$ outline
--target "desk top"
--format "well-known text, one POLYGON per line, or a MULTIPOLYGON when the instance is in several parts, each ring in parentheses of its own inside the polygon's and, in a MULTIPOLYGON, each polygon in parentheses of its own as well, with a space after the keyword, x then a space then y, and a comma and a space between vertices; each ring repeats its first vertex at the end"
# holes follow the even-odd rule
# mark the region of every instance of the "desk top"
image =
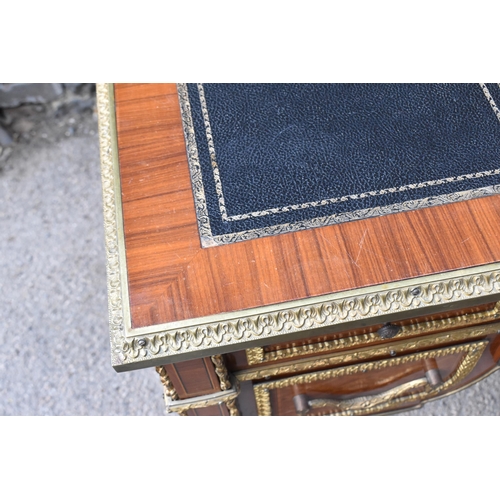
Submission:
POLYGON ((457 308, 459 304, 492 301, 500 292, 500 251, 496 234, 500 219, 500 197, 496 195, 417 210, 206 248, 201 246, 176 84, 98 85, 98 99, 109 290, 112 364, 119 371, 156 365, 271 343, 287 338, 317 334, 327 329, 364 325, 403 315, 417 315, 432 310, 457 308))

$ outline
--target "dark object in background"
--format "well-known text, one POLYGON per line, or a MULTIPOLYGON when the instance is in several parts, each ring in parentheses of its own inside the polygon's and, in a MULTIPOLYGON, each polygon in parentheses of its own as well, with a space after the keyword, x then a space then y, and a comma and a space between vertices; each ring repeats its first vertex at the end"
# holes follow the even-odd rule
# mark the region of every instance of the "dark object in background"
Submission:
POLYGON ((0 165, 5 164, 12 152, 19 144, 36 143, 53 143, 65 137, 76 135, 93 135, 94 131, 89 121, 96 121, 95 112, 95 83, 0 83, 0 165))
POLYGON ((63 94, 63 84, 57 83, 4 83, 0 85, 0 108, 5 108, 16 107, 25 104, 47 103, 52 101, 59 97, 63 94))

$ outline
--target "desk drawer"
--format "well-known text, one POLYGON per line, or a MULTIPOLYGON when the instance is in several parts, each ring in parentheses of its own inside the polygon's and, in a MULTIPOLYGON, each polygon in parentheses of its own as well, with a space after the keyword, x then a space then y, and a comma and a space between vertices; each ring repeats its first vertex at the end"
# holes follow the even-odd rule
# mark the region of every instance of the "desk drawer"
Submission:
POLYGON ((391 323, 395 328, 391 337, 385 338, 380 334, 383 324, 315 337, 299 339, 295 341, 254 348, 246 349, 246 355, 247 363, 235 356, 229 359, 229 367, 232 372, 259 366, 265 366, 290 360, 296 361, 307 357, 331 354, 354 349, 358 350, 368 346, 387 345, 399 340, 420 337, 426 335, 485 324, 497 321, 500 316, 500 303, 490 303, 480 306, 428 316, 397 321, 391 323))
POLYGON ((234 373, 240 381, 260 381, 286 377, 297 374, 318 371, 340 366, 351 365, 367 361, 372 361, 426 351, 474 341, 487 339, 493 341, 492 345, 497 345, 500 341, 500 323, 496 322, 455 330, 450 330, 429 335, 422 335, 411 337, 376 343, 372 345, 355 349, 341 349, 314 356, 305 356, 295 359, 257 365, 234 373))
POLYGON ((479 376, 474 370, 488 345, 488 339, 475 342, 468 343, 370 362, 299 375, 261 383, 254 385, 254 392, 259 415, 364 415, 388 412, 416 406, 428 400, 436 398, 463 387, 464 383, 479 376))

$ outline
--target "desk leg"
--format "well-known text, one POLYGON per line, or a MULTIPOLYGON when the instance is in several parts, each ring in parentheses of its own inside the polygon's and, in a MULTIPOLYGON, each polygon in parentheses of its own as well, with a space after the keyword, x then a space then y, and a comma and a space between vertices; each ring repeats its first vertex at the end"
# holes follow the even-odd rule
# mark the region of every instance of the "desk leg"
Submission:
POLYGON ((156 368, 163 386, 167 408, 167 412, 176 412, 183 415, 194 416, 235 416, 240 415, 236 402, 239 387, 238 383, 234 388, 222 356, 218 355, 212 357, 193 360, 161 366, 156 368))

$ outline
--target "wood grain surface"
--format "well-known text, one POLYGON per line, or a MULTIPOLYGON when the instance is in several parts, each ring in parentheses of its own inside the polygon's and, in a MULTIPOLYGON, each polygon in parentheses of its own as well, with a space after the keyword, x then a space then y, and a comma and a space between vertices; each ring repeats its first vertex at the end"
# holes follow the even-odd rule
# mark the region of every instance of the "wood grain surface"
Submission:
POLYGON ((183 399, 206 395, 221 391, 220 382, 210 358, 207 357, 166 365, 164 367, 180 399, 183 399))
POLYGON ((500 197, 496 196, 281 235, 204 249, 200 245, 178 100, 175 84, 116 84, 115 96, 124 222, 132 327, 142 327, 251 308, 495 262, 500 260, 500 248, 497 242, 497 230, 500 220, 500 197))

